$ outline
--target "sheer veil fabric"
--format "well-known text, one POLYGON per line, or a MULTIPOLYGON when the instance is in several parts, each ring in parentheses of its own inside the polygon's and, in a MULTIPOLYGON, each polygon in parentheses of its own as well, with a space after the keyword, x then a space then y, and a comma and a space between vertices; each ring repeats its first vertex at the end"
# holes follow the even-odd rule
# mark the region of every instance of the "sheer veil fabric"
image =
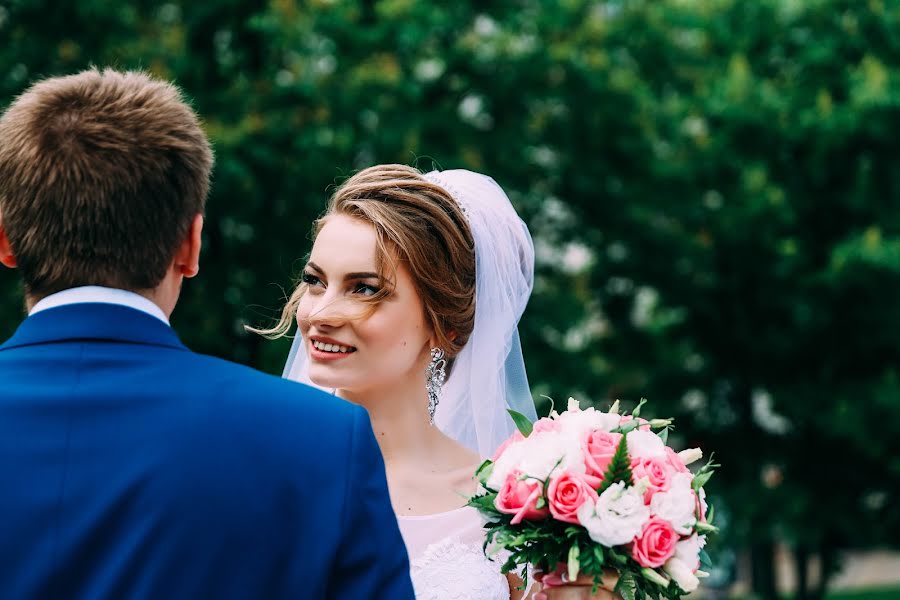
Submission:
MULTIPOLYGON (((531 235, 500 186, 491 177, 465 170, 451 170, 425 173, 425 178, 448 191, 465 213, 474 237, 476 258, 476 299, 475 326, 468 342, 456 359, 442 391, 434 422, 444 433, 485 457, 490 457, 498 446, 514 431, 515 427, 507 412, 508 407, 535 421, 536 413, 527 378, 517 327, 533 288, 534 268, 534 249, 531 235)), ((283 377, 313 385, 308 376, 308 355, 305 345, 299 333, 292 344, 283 377)))

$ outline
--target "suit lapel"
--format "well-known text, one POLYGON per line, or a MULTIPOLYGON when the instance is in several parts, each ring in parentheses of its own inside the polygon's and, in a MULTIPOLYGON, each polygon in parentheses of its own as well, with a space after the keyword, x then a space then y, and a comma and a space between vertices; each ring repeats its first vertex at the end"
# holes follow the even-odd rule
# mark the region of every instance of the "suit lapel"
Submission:
POLYGON ((39 312, 27 318, 8 341, 0 347, 0 351, 23 346, 70 341, 108 341, 172 347, 186 350, 171 327, 158 319, 141 311, 122 305, 98 303, 83 303, 62 306, 39 312))

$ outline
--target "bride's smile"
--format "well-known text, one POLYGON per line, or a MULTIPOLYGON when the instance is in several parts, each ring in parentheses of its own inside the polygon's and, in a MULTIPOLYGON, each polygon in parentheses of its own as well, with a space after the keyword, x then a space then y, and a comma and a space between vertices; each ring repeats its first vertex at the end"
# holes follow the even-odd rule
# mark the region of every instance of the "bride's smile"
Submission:
POLYGON ((346 357, 355 352, 356 348, 348 344, 344 344, 331 338, 317 336, 310 339, 310 343, 311 347, 310 352, 314 360, 333 360, 346 357))

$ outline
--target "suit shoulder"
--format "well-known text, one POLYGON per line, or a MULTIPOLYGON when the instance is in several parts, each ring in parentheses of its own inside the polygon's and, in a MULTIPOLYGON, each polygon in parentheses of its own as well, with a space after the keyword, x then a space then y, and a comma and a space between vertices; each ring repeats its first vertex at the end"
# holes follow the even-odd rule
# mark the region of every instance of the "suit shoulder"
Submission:
POLYGON ((245 404, 252 409, 270 408, 272 404, 286 412, 302 412, 306 418, 329 418, 350 421, 357 412, 364 409, 314 387, 258 371, 250 367, 207 355, 194 354, 194 365, 190 368, 219 399, 228 399, 229 403, 245 404))

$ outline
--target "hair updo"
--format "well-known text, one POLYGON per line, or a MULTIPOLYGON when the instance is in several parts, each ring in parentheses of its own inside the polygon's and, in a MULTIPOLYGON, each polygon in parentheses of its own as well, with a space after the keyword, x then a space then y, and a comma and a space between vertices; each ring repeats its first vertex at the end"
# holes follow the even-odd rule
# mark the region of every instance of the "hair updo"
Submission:
MULTIPOLYGON (((407 268, 423 305, 426 319, 448 359, 455 357, 466 344, 474 328, 475 316, 476 262, 473 236, 462 210, 446 189, 427 180, 419 170, 405 165, 389 164, 374 166, 363 170, 351 177, 338 188, 330 199, 326 212, 314 225, 314 236, 319 233, 331 215, 345 215, 373 225, 376 234, 378 270, 386 282, 396 280, 388 274, 398 261, 407 268)), ((284 336, 291 329, 299 302, 306 290, 306 284, 300 283, 291 295, 276 326, 259 332, 272 337, 284 336)), ((386 288, 365 300, 376 305, 392 292, 386 288)))

